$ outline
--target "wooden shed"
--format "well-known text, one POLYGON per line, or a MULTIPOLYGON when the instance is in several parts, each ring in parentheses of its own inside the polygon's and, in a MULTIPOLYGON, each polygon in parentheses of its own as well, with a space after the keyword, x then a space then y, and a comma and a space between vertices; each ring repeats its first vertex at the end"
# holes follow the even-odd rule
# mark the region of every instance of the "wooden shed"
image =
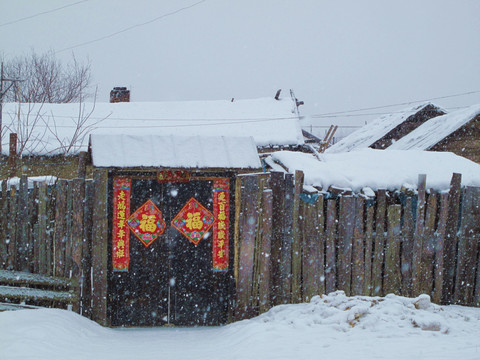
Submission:
POLYGON ((367 124, 327 149, 327 152, 336 153, 350 151, 368 147, 374 149, 384 149, 400 139, 430 119, 439 116, 443 115, 447 112, 435 105, 430 103, 425 103, 411 108, 383 116, 367 124))
POLYGON ((464 157, 480 164, 480 103, 442 116, 431 119, 403 138, 389 147, 388 150, 407 150, 412 149, 434 151, 448 151, 464 157))
POLYGON ((91 135, 89 148, 94 169, 95 194, 94 237, 93 255, 94 319, 101 323, 113 326, 156 326, 168 324, 181 325, 215 325, 227 323, 235 292, 234 272, 235 183, 238 173, 259 172, 261 165, 253 137, 177 136, 91 135))

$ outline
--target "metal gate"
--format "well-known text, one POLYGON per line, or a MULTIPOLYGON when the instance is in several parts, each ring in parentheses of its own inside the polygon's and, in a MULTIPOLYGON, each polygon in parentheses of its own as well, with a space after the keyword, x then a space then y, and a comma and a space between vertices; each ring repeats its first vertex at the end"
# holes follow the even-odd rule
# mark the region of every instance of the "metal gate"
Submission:
POLYGON ((109 260, 110 258, 108 293, 108 310, 112 326, 158 326, 167 324, 180 325, 217 325, 227 322, 227 314, 233 291, 232 252, 231 229, 230 212, 219 212, 218 196, 225 198, 227 193, 227 210, 232 202, 229 178, 204 177, 198 176, 178 181, 159 181, 160 176, 117 174, 110 178, 110 237, 109 260), (115 192, 115 179, 127 179, 129 186, 129 210, 121 226, 115 222, 119 215, 119 204, 115 197, 122 193, 115 192), (115 263, 115 254, 123 254, 114 235, 120 231, 125 224, 127 245, 126 249, 127 267, 117 271, 115 263), (155 228, 155 220, 157 225, 157 235, 147 235, 145 239, 135 234, 141 229, 155 228), (217 270, 215 263, 226 258, 226 267, 217 270), (224 239, 219 242, 227 248, 219 248, 218 233, 224 239), (227 229, 220 233, 219 224, 227 225, 227 229), (223 213, 229 216, 225 221, 219 221, 223 213), (223 185, 217 193, 219 181, 223 185))

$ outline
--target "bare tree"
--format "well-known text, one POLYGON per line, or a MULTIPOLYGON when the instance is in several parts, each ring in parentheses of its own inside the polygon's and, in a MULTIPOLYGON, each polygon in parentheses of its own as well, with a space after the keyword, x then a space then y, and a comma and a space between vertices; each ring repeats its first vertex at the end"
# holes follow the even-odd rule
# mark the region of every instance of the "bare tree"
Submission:
POLYGON ((32 50, 28 55, 17 57, 4 61, 4 71, 6 76, 10 78, 21 79, 20 85, 13 87, 4 95, 4 101, 10 102, 35 103, 61 103, 80 102, 90 95, 88 92, 91 80, 90 63, 80 63, 73 54, 71 61, 65 64, 56 58, 52 51, 39 55, 32 50))

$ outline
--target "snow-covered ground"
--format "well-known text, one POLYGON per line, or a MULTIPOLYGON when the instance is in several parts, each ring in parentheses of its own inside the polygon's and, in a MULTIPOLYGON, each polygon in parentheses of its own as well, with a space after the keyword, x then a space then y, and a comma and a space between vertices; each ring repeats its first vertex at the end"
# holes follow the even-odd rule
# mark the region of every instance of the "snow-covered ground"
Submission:
POLYGON ((449 359, 480 360, 480 309, 457 306, 440 306, 431 304, 428 296, 424 295, 414 299, 390 295, 383 297, 346 297, 343 292, 339 291, 332 294, 314 297, 310 303, 278 306, 258 317, 220 327, 185 328, 113 329, 105 328, 72 312, 57 309, 25 310, 0 313, 0 360, 83 359, 94 360, 193 359, 335 359, 339 360, 348 359, 449 359))

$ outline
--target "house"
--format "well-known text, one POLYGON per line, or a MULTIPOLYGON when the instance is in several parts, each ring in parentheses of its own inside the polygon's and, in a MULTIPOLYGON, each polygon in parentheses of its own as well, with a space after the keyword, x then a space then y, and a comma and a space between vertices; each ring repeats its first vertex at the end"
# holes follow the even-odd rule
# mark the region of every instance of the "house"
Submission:
POLYGON ((346 152, 363 148, 382 149, 386 148, 396 141, 403 137, 428 120, 437 116, 444 115, 446 111, 431 103, 426 103, 388 115, 385 115, 369 123, 341 140, 327 149, 326 152, 333 153, 346 152))
MULTIPOLYGON (((0 176, 5 178, 8 174, 7 157, 10 153, 10 133, 17 133, 17 144, 16 151, 19 157, 17 167, 30 176, 41 175, 53 175, 66 178, 74 177, 78 166, 80 153, 87 151, 90 134, 112 134, 182 136, 220 136, 227 137, 252 136, 259 152, 265 152, 281 149, 295 150, 303 147, 304 141, 298 115, 298 101, 292 96, 278 97, 245 100, 209 101, 88 103, 56 104, 26 104, 8 103, 3 105, 3 123, 1 127, 1 153, 3 157, 0 167, 0 176)), ((123 97, 110 95, 116 102, 123 97)))
POLYGON ((480 164, 480 103, 448 114, 431 119, 389 147, 388 150, 407 150, 412 149, 434 151, 448 151, 469 159, 480 164))

